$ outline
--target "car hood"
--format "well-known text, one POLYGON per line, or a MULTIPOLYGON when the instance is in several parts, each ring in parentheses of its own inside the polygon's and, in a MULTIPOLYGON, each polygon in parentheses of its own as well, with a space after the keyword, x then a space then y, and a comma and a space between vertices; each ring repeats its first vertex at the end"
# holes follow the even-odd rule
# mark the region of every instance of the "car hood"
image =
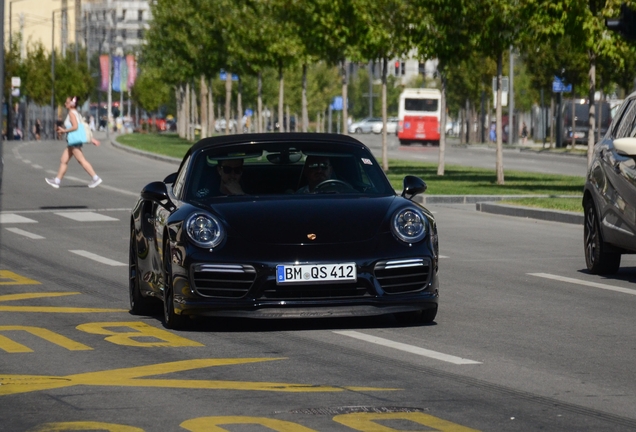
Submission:
POLYGON ((254 200, 216 204, 210 209, 223 219, 231 235, 259 243, 284 245, 301 244, 328 244, 358 242, 369 240, 383 230, 388 230, 388 225, 384 221, 396 196, 384 197, 325 197, 313 196, 297 197, 292 199, 254 200))

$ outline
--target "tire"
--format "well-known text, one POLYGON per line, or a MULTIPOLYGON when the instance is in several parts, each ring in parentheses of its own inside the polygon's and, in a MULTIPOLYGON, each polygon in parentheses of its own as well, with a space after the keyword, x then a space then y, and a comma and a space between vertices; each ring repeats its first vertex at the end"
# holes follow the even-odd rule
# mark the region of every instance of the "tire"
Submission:
POLYGON ((360 128, 356 128, 355 131, 356 134, 358 134, 362 133, 362 129, 360 128))
POLYGON ((617 253, 607 252, 607 246, 603 239, 599 221, 596 212, 593 200, 588 198, 584 204, 585 217, 584 228, 584 236, 585 256, 587 268, 590 273, 600 275, 615 274, 618 270, 620 266, 621 254, 617 253))
POLYGON ((168 246, 164 252, 163 274, 164 282, 163 307, 163 326, 168 329, 177 330, 185 328, 188 318, 187 316, 176 314, 174 306, 174 297, 172 275, 170 253, 168 246))
POLYGON ((400 139, 400 141, 399 139, 400 145, 407 146, 411 144, 409 141, 400 139))
POLYGON ((129 259, 129 292, 130 312, 134 315, 150 315, 157 311, 157 303, 154 298, 144 297, 141 293, 140 288, 137 253, 134 240, 135 236, 135 232, 133 228, 130 236, 129 259))

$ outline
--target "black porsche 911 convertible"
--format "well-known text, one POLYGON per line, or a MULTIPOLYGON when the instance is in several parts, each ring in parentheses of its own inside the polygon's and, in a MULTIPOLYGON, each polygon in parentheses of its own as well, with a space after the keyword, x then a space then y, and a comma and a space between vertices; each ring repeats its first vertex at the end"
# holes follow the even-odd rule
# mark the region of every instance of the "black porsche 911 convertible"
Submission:
POLYGON ((163 301, 164 326, 173 329, 183 328, 190 316, 269 318, 305 318, 379 315, 393 313, 401 322, 433 322, 438 306, 438 247, 437 230, 433 214, 410 199, 426 190, 426 182, 414 176, 405 176, 402 194, 396 194, 381 167, 367 147, 355 139, 343 135, 288 133, 284 134, 246 134, 202 139, 190 148, 176 173, 144 187, 132 212, 130 232, 129 287, 131 311, 135 314, 152 314, 163 301))

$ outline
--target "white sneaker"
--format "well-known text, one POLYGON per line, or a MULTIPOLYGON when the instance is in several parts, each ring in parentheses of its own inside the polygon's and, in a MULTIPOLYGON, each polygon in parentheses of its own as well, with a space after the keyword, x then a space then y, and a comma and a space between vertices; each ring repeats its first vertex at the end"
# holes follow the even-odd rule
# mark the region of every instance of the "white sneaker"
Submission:
POLYGON ((89 188, 94 188, 98 186, 98 185, 102 183, 102 179, 99 177, 96 179, 91 181, 88 185, 89 188))
POLYGON ((57 182, 56 184, 55 178, 45 178, 45 181, 51 186, 55 188, 59 188, 60 186, 57 182))

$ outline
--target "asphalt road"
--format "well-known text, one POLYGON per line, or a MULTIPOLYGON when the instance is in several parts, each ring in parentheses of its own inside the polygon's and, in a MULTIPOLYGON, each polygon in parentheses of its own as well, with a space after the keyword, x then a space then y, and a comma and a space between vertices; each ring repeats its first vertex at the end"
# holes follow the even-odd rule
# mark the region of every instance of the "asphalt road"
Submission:
POLYGON ((431 205, 439 226, 441 262, 441 303, 435 325, 400 327, 391 316, 369 319, 263 321, 241 320, 201 320, 189 331, 166 331, 158 318, 129 315, 127 292, 128 233, 130 210, 141 187, 174 171, 177 165, 126 153, 108 145, 86 148, 86 155, 105 182, 96 189, 87 189, 88 177, 74 160, 61 189, 50 188, 43 179, 56 171, 62 142, 5 142, 0 224, 0 430, 134 430, 329 431, 380 430, 511 431, 631 431, 636 429, 636 370, 632 367, 636 344, 636 257, 624 257, 622 270, 611 279, 590 275, 584 270, 582 226, 478 213, 473 205, 431 205))
MULTIPOLYGON (((560 154, 541 150, 541 144, 536 145, 529 143, 527 145, 503 146, 503 160, 504 170, 512 170, 542 173, 552 173, 585 177, 587 166, 587 159, 585 155, 576 155, 560 154)), ((459 139, 450 137, 447 140, 444 160, 446 165, 460 165, 491 169, 495 170, 496 158, 496 148, 492 145, 459 145, 459 139)), ((408 146, 401 146, 396 136, 390 134, 387 138, 388 159, 397 159, 432 162, 437 164, 439 160, 439 147, 416 144, 408 146)), ((380 134, 351 134, 356 138, 372 149, 375 156, 381 161, 382 149, 382 138, 380 134)))

